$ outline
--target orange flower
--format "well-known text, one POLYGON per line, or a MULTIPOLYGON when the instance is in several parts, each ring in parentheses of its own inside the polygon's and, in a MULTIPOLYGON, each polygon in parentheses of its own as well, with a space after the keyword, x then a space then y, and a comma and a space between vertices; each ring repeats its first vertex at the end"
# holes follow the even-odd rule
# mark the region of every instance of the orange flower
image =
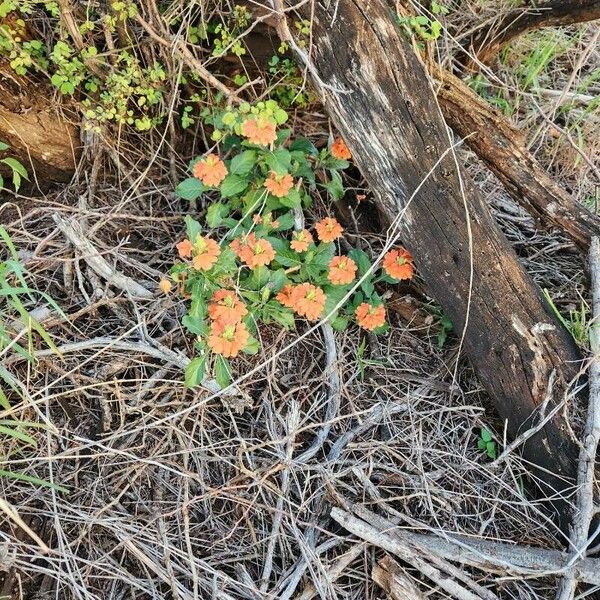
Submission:
POLYGON ((387 275, 394 279, 401 280, 411 279, 414 274, 414 268, 412 255, 408 251, 403 248, 391 250, 383 257, 383 267, 387 275))
POLYGON ((211 302, 208 307, 208 315, 214 321, 220 321, 224 323, 238 323, 247 314, 247 310, 246 306, 242 301, 238 299, 234 292, 230 290, 220 289, 215 292, 212 297, 211 302))
POLYGON ((340 138, 337 138, 332 145, 330 149, 331 153, 333 157, 339 160, 350 160, 352 157, 351 153, 344 141, 340 138))
POLYGON ((336 285, 343 285, 351 283, 354 280, 357 269, 357 265, 351 258, 344 256, 337 256, 332 258, 329 264, 329 269, 328 278, 330 282, 336 285))
POLYGON ((259 266, 263 266, 268 264, 275 258, 275 251, 270 243, 264 239, 257 239, 255 233, 249 233, 244 241, 237 239, 232 241, 231 246, 232 250, 237 254, 239 258, 251 268, 255 268, 259 266))
POLYGON ((217 260, 221 252, 219 244, 213 239, 198 235, 194 244, 194 257, 192 261, 193 267, 198 270, 209 270, 217 260))
POLYGON ((181 258, 187 258, 191 257, 192 253, 193 246, 188 239, 184 239, 176 245, 178 253, 181 258))
POLYGON ((335 218, 326 217, 315 225, 317 232, 318 239, 323 242, 332 242, 337 239, 342 235, 343 229, 335 218))
POLYGON ((326 298, 325 294, 322 289, 306 282, 295 287, 291 294, 291 301, 293 304, 292 308, 300 315, 305 317, 309 320, 317 320, 321 315, 324 309, 326 298))
POLYGON ((308 249, 310 244, 313 242, 313 238, 310 232, 306 229, 298 232, 294 232, 290 246, 294 251, 299 252, 304 252, 308 249))
POLYGON ((225 357, 235 357, 247 344, 250 336, 248 330, 243 322, 231 323, 227 323, 220 321, 215 321, 210 330, 207 342, 212 351, 225 357))
POLYGON ((204 185, 209 186, 219 186, 228 173, 225 163, 216 154, 210 154, 196 163, 193 168, 193 173, 195 177, 201 180, 204 185))
POLYGON ((290 308, 294 308, 293 291, 294 293, 295 286, 289 284, 284 286, 276 296, 276 299, 284 306, 290 308))
POLYGON ((269 176, 264 183, 265 188, 274 196, 280 198, 287 196, 293 185, 293 177, 289 174, 281 175, 271 172, 269 176))
POLYGON ((386 316, 385 309, 383 305, 374 306, 367 303, 361 303, 356 309, 355 314, 358 324, 365 329, 371 331, 384 325, 386 316))
POLYGON ((273 122, 265 118, 259 118, 257 119, 249 119, 243 122, 241 128, 242 135, 244 135, 251 143, 259 145, 267 146, 276 140, 276 127, 273 122))
POLYGON ((168 279, 164 278, 160 280, 159 284, 159 288, 163 293, 168 294, 172 289, 172 284, 168 279))
POLYGON ((254 214, 252 218, 254 224, 260 224, 262 221, 262 217, 258 214, 254 214))

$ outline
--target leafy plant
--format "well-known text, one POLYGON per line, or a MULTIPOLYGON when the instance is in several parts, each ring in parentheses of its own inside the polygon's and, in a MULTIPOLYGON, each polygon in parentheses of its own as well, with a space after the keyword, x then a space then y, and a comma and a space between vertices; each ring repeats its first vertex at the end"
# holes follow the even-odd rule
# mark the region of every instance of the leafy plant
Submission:
MULTIPOLYGON (((22 179, 29 180, 27 171, 20 161, 13 157, 8 156, 0 159, 0 163, 6 165, 10 170, 12 174, 12 184, 15 190, 18 191, 21 185, 22 179)), ((4 142, 0 141, 0 152, 4 152, 10 148, 10 146, 4 142)), ((0 173, 0 190, 4 189, 4 179, 0 173)))
MULTIPOLYGON (((408 36, 415 36, 425 41, 435 41, 441 35, 442 29, 442 24, 436 19, 432 19, 428 16, 424 15, 398 16, 398 22, 408 36)), ((443 4, 433 1, 431 4, 431 13, 435 15, 445 15, 450 11, 443 4)))
POLYGON ((495 460, 497 457, 497 448, 496 443, 493 439, 492 435, 489 430, 485 428, 481 428, 480 433, 477 444, 479 449, 484 450, 489 459, 495 460))
POLYGON ((196 338, 197 355, 186 372, 186 382, 190 387, 199 384, 210 367, 223 387, 231 381, 231 366, 228 361, 242 351, 254 355, 259 349, 257 324, 276 324, 287 329, 294 329, 296 316, 311 321, 328 318, 335 329, 343 330, 354 320, 364 328, 379 333, 386 330, 385 308, 375 286, 381 282, 393 283, 413 276, 412 256, 401 248, 386 253, 381 271, 375 269, 369 255, 356 247, 345 255, 339 255, 335 242, 342 236, 343 228, 333 217, 322 219, 310 229, 296 226, 298 221, 303 221, 302 210, 312 204, 312 193, 322 187, 335 202, 343 196, 344 190, 340 172, 349 165, 350 152, 340 138, 329 148, 318 149, 306 138, 293 139, 291 129, 279 129, 289 116, 274 100, 253 105, 245 104, 206 116, 206 120, 214 127, 212 138, 220 144, 221 153, 195 158, 190 166, 193 176, 179 183, 176 193, 185 200, 195 201, 205 194, 215 199, 208 206, 202 223, 187 216, 187 238, 176 245, 181 259, 170 271, 170 279, 160 283, 163 291, 170 291, 175 283, 177 291, 191 302, 183 323, 196 338))

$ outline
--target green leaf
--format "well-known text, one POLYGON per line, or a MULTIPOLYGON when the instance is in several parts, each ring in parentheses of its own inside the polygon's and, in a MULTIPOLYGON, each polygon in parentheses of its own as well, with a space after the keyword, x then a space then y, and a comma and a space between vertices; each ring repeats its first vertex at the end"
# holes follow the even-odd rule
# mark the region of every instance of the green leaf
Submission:
MULTIPOLYGON (((325 307, 323 315, 326 316, 332 313, 336 307, 342 300, 348 292, 351 286, 349 285, 343 286, 339 286, 326 286, 324 290, 326 294, 326 298, 325 307)), ((336 313, 333 313, 332 317, 336 319, 336 313)))
POLYGON ((478 439, 477 445, 480 450, 485 450, 487 446, 487 443, 481 439, 478 439))
POLYGON ((343 331, 348 328, 349 323, 349 319, 345 317, 340 316, 336 316, 332 321, 331 324, 332 328, 336 331, 343 331))
POLYGON ((268 313, 268 317, 285 328, 289 330, 293 329, 295 326, 295 319, 294 315, 292 311, 283 307, 279 307, 276 309, 271 309, 268 313))
POLYGON ((2 151, 6 150, 10 148, 10 146, 4 142, 0 141, 0 151, 2 151))
POLYGON ((292 211, 289 211, 277 217, 278 227, 275 229, 278 231, 286 231, 294 227, 295 223, 294 215, 292 211))
POLYGON ((318 156, 318 151, 315 145, 307 138, 297 138, 290 144, 289 149, 291 152, 298 151, 311 156, 318 156))
POLYGON ((222 197, 227 198, 234 196, 243 192, 248 186, 249 182, 247 179, 234 174, 229 174, 223 181, 220 188, 222 197))
POLYGON ((229 168, 231 174, 243 176, 248 175, 255 165, 256 161, 256 151, 252 150, 246 150, 234 157, 231 161, 229 168))
POLYGON ((195 335, 202 335, 206 334, 207 330, 207 326, 203 318, 196 316, 188 314, 182 318, 182 323, 187 329, 191 333, 195 335))
POLYGON ((283 206, 290 208, 301 208, 301 197, 299 192, 296 188, 292 188, 289 192, 287 196, 278 199, 283 206))
POLYGON ((269 287, 273 293, 277 293, 288 281, 286 274, 284 269, 279 269, 270 273, 269 283, 269 287))
POLYGON ((202 193, 209 189, 209 188, 202 183, 198 178, 187 178, 178 184, 175 191, 178 196, 184 200, 193 201, 200 197, 202 193))
POLYGON ((228 387, 232 380, 229 363, 223 356, 217 354, 215 364, 215 378, 220 387, 224 388, 228 387))
POLYGON ((185 370, 185 377, 184 381, 187 388, 192 388, 200 384, 204 378, 206 367, 206 356, 198 356, 189 363, 185 370))
POLYGON ((331 171, 331 179, 328 183, 324 184, 324 187, 327 191, 331 197, 333 201, 339 201, 343 197, 344 193, 344 188, 342 179, 340 174, 336 171, 331 171))
POLYGON ((481 438, 485 443, 492 441, 493 438, 492 437, 491 433, 486 429, 481 428, 481 438))
POLYGON ((254 337, 250 335, 248 342, 244 348, 243 347, 243 352, 250 355, 255 355, 258 351, 260 347, 259 341, 254 337))
MULTIPOLYGON (((358 249, 354 249, 349 252, 350 259, 351 257, 358 266, 359 276, 361 279, 371 267, 371 262, 368 255, 362 250, 358 249)), ((375 290, 373 283, 374 274, 372 273, 362 282, 361 287, 368 298, 372 296, 375 290)))
POLYGON ((7 164, 13 171, 18 173, 22 177, 25 179, 28 179, 27 171, 20 161, 12 157, 8 157, 1 160, 4 164, 7 164))
POLYGON ((194 219, 189 215, 186 215, 185 220, 187 232, 188 239, 193 243, 201 232, 201 226, 199 222, 194 219))
POLYGON ((222 224, 224 218, 230 213, 230 207, 220 202, 217 202, 210 205, 207 210, 206 219, 207 225, 212 228, 215 228, 222 224))
POLYGON ((271 153, 266 154, 264 158, 265 162, 270 170, 275 172, 278 175, 283 175, 287 173, 291 170, 291 155, 288 150, 281 148, 271 153))

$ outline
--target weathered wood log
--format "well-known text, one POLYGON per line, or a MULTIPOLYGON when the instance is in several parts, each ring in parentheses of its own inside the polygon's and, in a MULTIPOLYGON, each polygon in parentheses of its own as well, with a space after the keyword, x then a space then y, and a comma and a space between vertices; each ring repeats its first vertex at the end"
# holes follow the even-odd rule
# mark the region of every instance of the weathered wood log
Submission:
POLYGON ((546 2, 534 3, 528 1, 504 14, 500 19, 475 31, 467 45, 468 56, 466 52, 460 61, 469 69, 476 68, 477 62, 488 63, 497 55, 504 46, 517 37, 527 32, 544 27, 553 26, 565 26, 600 19, 600 0, 551 0, 546 2))
POLYGON ((43 84, 32 82, 15 76, 5 64, 3 74, 0 66, 0 139, 11 146, 10 155, 18 158, 28 171, 31 181, 42 186, 49 183, 69 181, 75 171, 77 159, 80 155, 80 147, 78 127, 72 125, 64 115, 58 114, 52 103, 52 90, 43 84))
POLYGON ((553 224, 563 231, 582 249, 587 251, 592 237, 600 235, 600 218, 589 211, 559 186, 526 148, 519 131, 501 114, 481 98, 458 78, 436 66, 432 66, 429 71, 440 83, 437 94, 443 114, 448 124, 487 165, 503 184, 512 197, 530 213, 542 228, 553 224))
MULTIPOLYGON (((328 112, 351 149, 355 161, 374 192, 378 208, 388 225, 400 217, 401 239, 415 257, 417 267, 433 297, 438 300, 460 334, 464 330, 464 348, 512 435, 529 426, 546 398, 548 411, 563 399, 570 381, 576 377, 580 356, 572 340, 549 309, 539 291, 496 226, 482 196, 458 165, 450 148, 450 137, 423 66, 396 27, 383 0, 346 0, 339 2, 325 0, 314 4, 311 54, 308 68, 328 112), (554 389, 547 389, 551 373, 556 372, 554 389)), ((562 493, 570 486, 576 471, 576 450, 560 413, 524 446, 524 452, 550 487, 562 493)), ((559 520, 564 524, 567 511, 563 510, 559 520)), ((301 59, 307 58, 303 51, 298 52, 301 59)))

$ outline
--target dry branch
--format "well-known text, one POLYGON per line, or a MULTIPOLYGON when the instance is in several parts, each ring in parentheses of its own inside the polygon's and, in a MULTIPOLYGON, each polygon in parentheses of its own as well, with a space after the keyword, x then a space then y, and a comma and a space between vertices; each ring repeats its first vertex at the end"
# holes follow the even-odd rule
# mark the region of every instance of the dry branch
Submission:
MULTIPOLYGON (((409 543, 413 548, 419 548, 446 560, 477 568, 485 572, 501 575, 517 575, 531 577, 542 577, 563 572, 569 564, 570 558, 569 554, 556 550, 513 545, 499 542, 485 540, 444 532, 440 532, 435 535, 418 534, 392 526, 383 527, 366 521, 338 508, 333 508, 331 515, 333 519, 349 531, 360 538, 399 557, 409 543)), ((600 585, 600 559, 591 559, 587 558, 580 561, 575 568, 580 581, 595 585, 600 585)), ((360 511, 365 514, 370 512, 361 507, 360 511)))
POLYGON ((140 284, 129 277, 122 274, 112 267, 85 236, 79 224, 75 221, 67 221, 61 217, 58 213, 54 213, 53 218, 59 229, 71 243, 76 248, 82 253, 82 258, 96 274, 103 278, 110 284, 134 296, 148 299, 153 298, 154 294, 140 284))
POLYGON ((579 203, 555 182, 527 149, 519 131, 514 128, 504 116, 494 109, 454 75, 434 65, 430 67, 430 72, 440 83, 437 94, 444 117, 448 124, 485 163, 504 185, 512 197, 535 217, 537 223, 544 228, 553 225, 570 237, 576 245, 585 250, 589 248, 591 237, 600 235, 600 218, 592 213, 579 203))
POLYGON ((507 12, 498 20, 475 31, 472 36, 467 46, 468 55, 463 56, 462 62, 470 69, 476 68, 477 63, 487 63, 497 55, 503 47, 517 37, 530 31, 544 27, 559 26, 565 26, 600 19, 600 0, 552 0, 535 4, 527 2, 507 12))

